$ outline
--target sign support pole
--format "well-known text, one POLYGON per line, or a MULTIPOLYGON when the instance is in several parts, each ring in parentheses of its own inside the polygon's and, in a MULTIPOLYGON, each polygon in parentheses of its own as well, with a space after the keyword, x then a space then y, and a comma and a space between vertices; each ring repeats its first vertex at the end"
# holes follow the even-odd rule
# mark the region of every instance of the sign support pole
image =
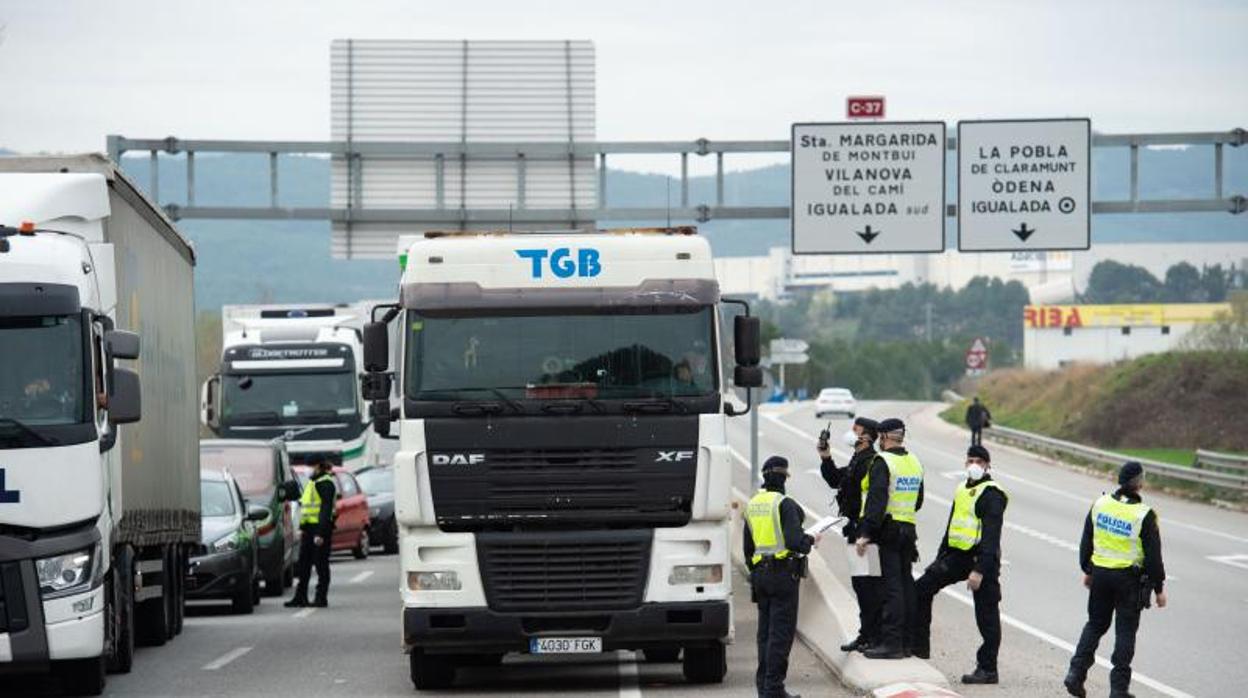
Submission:
POLYGON ((750 432, 750 471, 749 494, 752 495, 760 480, 758 448, 759 420, 758 412, 761 404, 756 404, 750 411, 750 424, 749 428, 750 432))

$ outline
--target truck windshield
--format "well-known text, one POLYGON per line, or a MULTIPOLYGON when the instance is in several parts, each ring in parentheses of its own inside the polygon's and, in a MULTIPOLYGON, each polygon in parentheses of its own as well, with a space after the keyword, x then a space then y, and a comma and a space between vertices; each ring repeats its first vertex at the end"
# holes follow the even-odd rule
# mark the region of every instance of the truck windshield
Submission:
POLYGON ((89 421, 84 400, 84 363, 81 318, 76 315, 0 317, 0 439, 11 429, 78 424, 89 421))
POLYGON ((483 316, 408 315, 407 397, 419 400, 478 400, 574 397, 604 399, 640 399, 706 395, 718 390, 711 307, 649 311, 570 314, 566 311, 539 314, 483 316))
POLYGON ((222 376, 222 421, 234 424, 268 425, 303 424, 326 424, 358 421, 355 374, 345 372, 333 373, 307 373, 233 374, 222 376))

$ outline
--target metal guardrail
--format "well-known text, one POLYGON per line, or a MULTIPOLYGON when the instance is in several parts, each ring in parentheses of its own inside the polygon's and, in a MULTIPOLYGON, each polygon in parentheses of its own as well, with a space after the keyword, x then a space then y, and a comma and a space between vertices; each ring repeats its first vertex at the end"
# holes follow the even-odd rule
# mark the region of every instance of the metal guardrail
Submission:
MULTIPOLYGON (((1139 461, 1149 471, 1169 478, 1238 491, 1248 491, 1248 459, 1222 454, 1212 454, 1216 457, 1223 456, 1236 462, 1231 468, 1244 468, 1239 472, 1220 472, 1194 467, 1186 467, 1127 455, 1006 427, 994 426, 983 431, 985 436, 995 440, 1012 442, 1041 451, 1046 451, 1106 465, 1118 465, 1129 460, 1139 461)), ((1207 450, 1198 453, 1211 454, 1207 450)))
POLYGON ((1226 470, 1248 477, 1248 456, 1222 453, 1201 449, 1197 449, 1194 467, 1201 469, 1226 470))

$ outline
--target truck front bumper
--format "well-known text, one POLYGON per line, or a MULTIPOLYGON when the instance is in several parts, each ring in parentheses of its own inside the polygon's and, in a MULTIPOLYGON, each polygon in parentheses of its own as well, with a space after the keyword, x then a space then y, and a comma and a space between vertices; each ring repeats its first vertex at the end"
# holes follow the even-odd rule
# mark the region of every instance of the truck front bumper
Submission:
POLYGON ((675 645, 694 646, 727 641, 731 624, 730 601, 678 603, 647 603, 635 609, 600 613, 499 613, 486 608, 404 608, 404 643, 406 649, 418 648, 436 654, 527 652, 531 637, 602 637, 604 650, 657 648, 675 645))

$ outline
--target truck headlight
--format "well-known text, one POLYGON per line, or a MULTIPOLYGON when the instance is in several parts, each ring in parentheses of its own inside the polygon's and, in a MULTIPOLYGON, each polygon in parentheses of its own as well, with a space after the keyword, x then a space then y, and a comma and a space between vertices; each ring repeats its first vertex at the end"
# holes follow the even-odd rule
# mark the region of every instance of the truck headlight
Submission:
POLYGON ((456 571, 415 572, 410 570, 407 575, 408 588, 413 591, 457 591, 463 588, 456 571))
POLYGON ((54 595, 66 595, 89 588, 94 580, 92 575, 93 559, 99 557, 99 545, 94 549, 86 549, 36 560, 35 564, 41 593, 45 596, 54 595))
POLYGON ((237 550, 239 547, 237 532, 232 532, 214 541, 210 547, 212 551, 217 553, 237 550))
POLYGON ((707 565, 685 565, 673 567, 667 582, 672 585, 693 585, 716 584, 723 581, 723 569, 721 564, 711 564, 707 565))

